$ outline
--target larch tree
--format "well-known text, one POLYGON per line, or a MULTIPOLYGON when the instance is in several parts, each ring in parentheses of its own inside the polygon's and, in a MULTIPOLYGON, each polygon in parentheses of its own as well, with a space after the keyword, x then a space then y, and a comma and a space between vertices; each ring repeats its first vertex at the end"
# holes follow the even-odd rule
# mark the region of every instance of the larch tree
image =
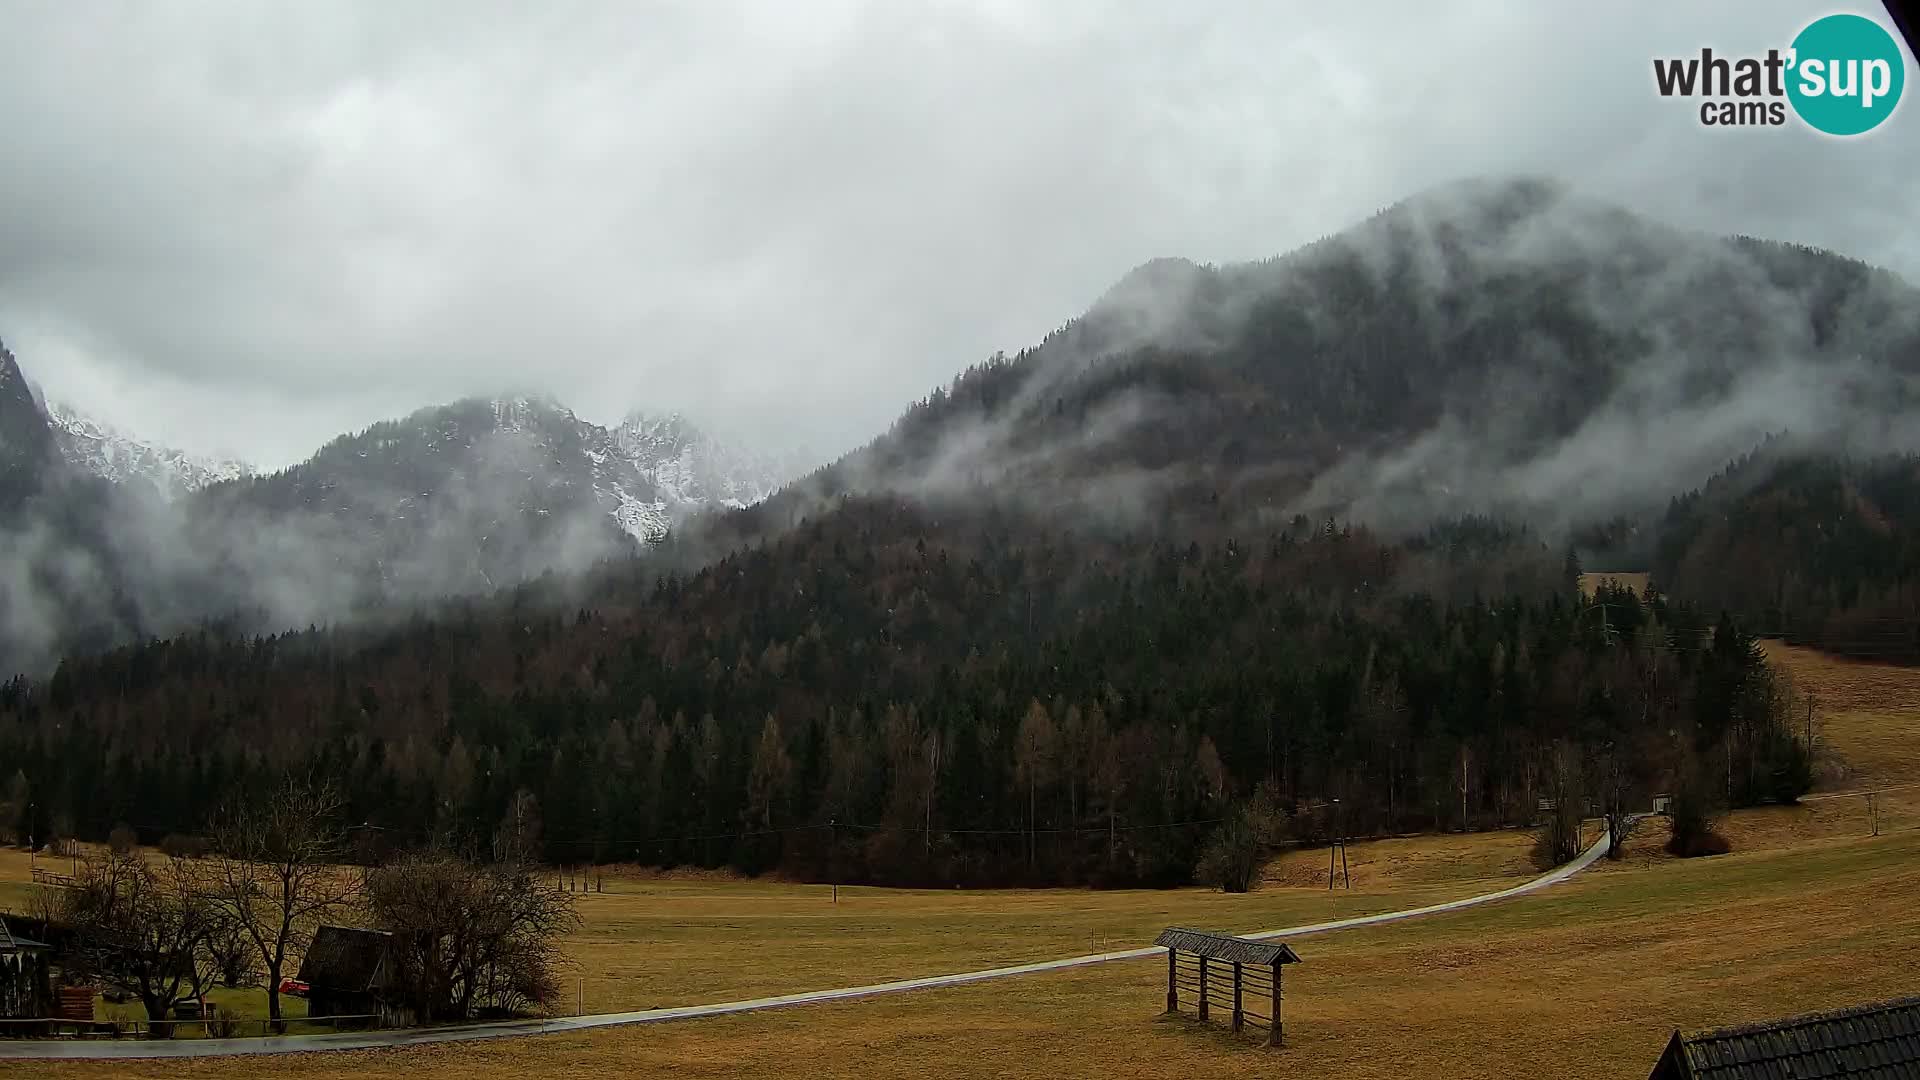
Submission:
POLYGON ((1036 864, 1037 807, 1039 788, 1051 782, 1054 770, 1058 737, 1057 729, 1046 707, 1035 698, 1030 704, 1022 719, 1017 736, 1015 767, 1015 780, 1027 796, 1028 865, 1030 871, 1036 864))

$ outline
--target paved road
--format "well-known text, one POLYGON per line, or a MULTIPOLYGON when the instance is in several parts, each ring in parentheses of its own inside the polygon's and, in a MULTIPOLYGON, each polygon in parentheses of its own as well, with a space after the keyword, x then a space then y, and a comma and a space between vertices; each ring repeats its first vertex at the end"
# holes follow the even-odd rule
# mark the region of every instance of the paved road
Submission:
MULTIPOLYGON (((1151 947, 1072 957, 1043 962, 861 986, 705 1005, 538 1020, 527 1020, 437 1028, 257 1038, 130 1041, 0 1041, 0 1059, 133 1059, 272 1054, 396 1047, 580 1031, 585 1029, 725 1015, 796 1005, 838 1001, 984 981, 1160 955, 1161 948, 1151 947)), ((1605 835, 1573 862, 1512 888, 1430 906, 1244 935, 1255 938, 1295 937, 1392 922, 1458 910, 1533 893, 1570 878, 1606 854, 1609 839, 1605 835)))

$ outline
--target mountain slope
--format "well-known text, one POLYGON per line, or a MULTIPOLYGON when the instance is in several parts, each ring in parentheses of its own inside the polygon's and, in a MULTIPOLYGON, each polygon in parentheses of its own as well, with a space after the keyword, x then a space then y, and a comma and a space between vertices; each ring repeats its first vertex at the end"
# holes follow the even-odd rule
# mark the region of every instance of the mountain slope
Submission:
POLYGON ((176 498, 213 484, 249 475, 253 470, 243 463, 227 459, 200 457, 156 443, 89 418, 69 405, 48 404, 46 416, 61 456, 69 466, 116 483, 142 481, 152 484, 165 498, 176 498))
POLYGON ((40 669, 58 655, 180 629, 204 618, 234 618, 232 629, 263 632, 317 623, 390 619, 461 596, 492 591, 552 574, 570 575, 661 541, 688 513, 758 501, 785 479, 772 460, 730 450, 680 418, 635 418, 613 431, 591 424, 551 400, 534 397, 471 399, 414 413, 334 440, 299 465, 266 476, 195 461, 53 408, 53 426, 34 403, 16 364, 8 357, 0 406, 13 464, 4 474, 19 513, 0 526, 0 555, 8 563, 0 591, 12 614, 0 624, 0 667, 40 669))
POLYGON ((804 470, 781 456, 747 451, 725 443, 696 428, 680 412, 656 415, 636 411, 611 431, 611 438, 621 454, 650 478, 662 500, 676 506, 715 506, 738 508, 760 502, 804 470))
POLYGON ((1396 529, 1416 530, 1436 516, 1487 511, 1559 528, 1581 518, 1657 508, 1772 432, 1790 428, 1813 444, 1856 447, 1911 442, 1920 360, 1920 293, 1891 275, 1829 253, 1753 240, 1689 234, 1540 181, 1472 182, 1425 192, 1338 234, 1268 262, 1215 268, 1161 259, 1128 275, 1085 315, 1030 350, 977 367, 911 409, 889 433, 821 478, 823 489, 934 491, 1009 485, 1057 498, 1142 504, 1219 497, 1260 522, 1298 512, 1347 514, 1396 529))
POLYGON ((1920 659, 1920 456, 1908 454, 1853 460, 1818 454, 1775 443, 1748 455, 1696 491, 1674 500, 1661 523, 1652 567, 1655 585, 1707 609, 1736 612, 1759 630, 1842 654, 1904 662, 1920 659))
POLYGON ((57 459, 52 434, 12 353, 0 341, 0 511, 14 510, 30 495, 39 490, 57 459))
POLYGON ((1556 537, 1575 524, 1654 512, 1770 433, 1789 428, 1811 452, 1896 450, 1914 442, 1920 395, 1920 293, 1891 275, 1826 252, 1680 231, 1549 183, 1522 180, 1459 184, 1423 193, 1319 242, 1266 262, 1220 267, 1158 259, 1125 276, 1086 313, 1029 350, 973 368, 914 406, 872 444, 763 500, 778 481, 673 418, 636 417, 608 431, 536 397, 460 402, 344 437, 285 473, 214 484, 181 500, 181 512, 148 520, 125 508, 98 511, 116 545, 134 553, 90 574, 136 590, 112 602, 138 634, 237 608, 257 610, 259 628, 394 615, 441 599, 582 568, 650 544, 655 566, 693 569, 743 545, 767 541, 850 494, 904 494, 936 505, 990 493, 1068 528, 1152 533, 1172 542, 1228 530, 1246 538, 1336 515, 1415 535, 1436 521, 1485 514, 1556 537))

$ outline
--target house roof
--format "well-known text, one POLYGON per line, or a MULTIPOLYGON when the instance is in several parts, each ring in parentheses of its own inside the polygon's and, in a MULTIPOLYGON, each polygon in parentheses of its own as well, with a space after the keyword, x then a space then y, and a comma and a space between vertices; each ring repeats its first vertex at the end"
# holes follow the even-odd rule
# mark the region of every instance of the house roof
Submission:
POLYGON ((1273 943, 1184 928, 1168 928, 1157 937, 1154 944, 1212 959, 1251 964, 1297 963, 1301 960, 1285 943, 1273 943))
POLYGON ((1827 1078, 1866 1078, 1870 1080, 1906 1080, 1920 1076, 1920 997, 1910 997, 1767 1022, 1687 1034, 1676 1030, 1652 1077, 1694 1080, 1823 1080, 1827 1078))
POLYGON ((346 992, 363 993, 383 988, 388 978, 387 961, 392 939, 391 934, 381 931, 325 925, 318 928, 302 960, 297 978, 312 987, 346 992))
POLYGON ((32 949, 45 949, 50 947, 45 943, 36 941, 15 935, 10 932, 4 919, 0 919, 0 952, 18 951, 32 949))

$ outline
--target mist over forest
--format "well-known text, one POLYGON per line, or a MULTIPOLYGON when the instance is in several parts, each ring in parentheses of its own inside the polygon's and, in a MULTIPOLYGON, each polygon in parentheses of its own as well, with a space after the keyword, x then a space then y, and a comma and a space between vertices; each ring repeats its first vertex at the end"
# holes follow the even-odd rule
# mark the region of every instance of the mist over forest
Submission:
POLYGON ((124 820, 153 835, 196 829, 196 792, 302 769, 349 776, 352 811, 367 820, 483 839, 527 795, 543 810, 548 858, 630 859, 816 874, 834 857, 877 881, 1169 883, 1186 879, 1213 827, 1258 800, 1302 836, 1324 827, 1312 809, 1338 797, 1364 829, 1477 828, 1527 821, 1544 787, 1611 770, 1641 785, 1683 782, 1703 755, 1737 746, 1750 766, 1722 797, 1766 802, 1807 781, 1807 755, 1781 724, 1792 695, 1757 658, 1755 632, 1892 657, 1917 656, 1920 292, 1891 273, 1825 250, 1679 230, 1551 180, 1499 178, 1427 189, 1317 242, 1262 262, 1210 267, 1168 257, 1138 267, 1041 343, 958 373, 861 448, 756 498, 682 502, 655 527, 628 528, 662 475, 610 472, 609 434, 553 403, 459 402, 343 438, 284 473, 217 483, 178 500, 75 474, 53 454, 19 366, 0 366, 0 663, 23 674, 0 691, 0 749, 54 828, 94 836, 124 820), (1654 590, 1580 597, 1582 568, 1653 571, 1654 590))

